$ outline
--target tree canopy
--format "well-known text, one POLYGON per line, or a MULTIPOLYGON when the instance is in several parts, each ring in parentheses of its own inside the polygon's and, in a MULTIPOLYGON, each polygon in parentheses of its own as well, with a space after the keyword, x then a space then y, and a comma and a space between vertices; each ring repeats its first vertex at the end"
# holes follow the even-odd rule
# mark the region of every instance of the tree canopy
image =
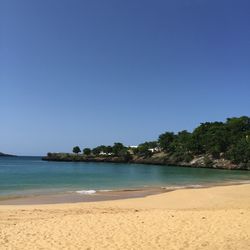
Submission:
POLYGON ((215 158, 219 158, 222 156, 236 163, 250 163, 250 118, 245 116, 237 118, 228 118, 225 123, 221 122, 210 122, 202 123, 191 133, 186 131, 182 131, 176 134, 172 132, 167 132, 160 135, 158 141, 162 149, 170 154, 177 155, 182 155, 182 159, 183 158, 188 155, 192 155, 207 154, 211 155, 215 158))
POLYGON ((92 152, 90 148, 84 148, 83 150, 83 154, 89 156, 91 153, 92 152))
POLYGON ((81 150, 79 146, 77 146, 73 147, 73 151, 72 149, 73 153, 77 154, 81 152, 81 150))

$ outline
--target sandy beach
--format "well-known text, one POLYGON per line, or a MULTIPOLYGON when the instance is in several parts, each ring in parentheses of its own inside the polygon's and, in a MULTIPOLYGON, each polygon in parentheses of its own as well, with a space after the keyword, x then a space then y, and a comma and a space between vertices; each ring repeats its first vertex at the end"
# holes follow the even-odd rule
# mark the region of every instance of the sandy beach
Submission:
POLYGON ((197 189, 187 189, 139 198, 108 201, 81 203, 45 205, 0 205, 0 249, 103 249, 202 249, 245 249, 250 249, 250 184, 243 185, 225 186, 197 189))

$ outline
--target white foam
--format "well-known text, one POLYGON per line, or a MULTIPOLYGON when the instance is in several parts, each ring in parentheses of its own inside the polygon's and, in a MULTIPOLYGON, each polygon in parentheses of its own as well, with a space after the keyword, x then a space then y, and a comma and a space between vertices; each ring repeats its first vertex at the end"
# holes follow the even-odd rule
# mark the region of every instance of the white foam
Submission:
POLYGON ((91 195, 96 193, 96 190, 78 190, 80 191, 76 191, 76 193, 81 194, 87 195, 91 195))
POLYGON ((165 187, 160 187, 163 189, 170 190, 183 189, 187 187, 183 186, 167 186, 165 187))
POLYGON ((187 187, 196 188, 200 188, 204 186, 200 185, 196 184, 198 185, 191 185, 187 187))
POLYGON ((184 186, 170 186, 162 187, 163 189, 170 190, 182 189, 191 188, 199 188, 203 186, 201 185, 188 185, 184 186))

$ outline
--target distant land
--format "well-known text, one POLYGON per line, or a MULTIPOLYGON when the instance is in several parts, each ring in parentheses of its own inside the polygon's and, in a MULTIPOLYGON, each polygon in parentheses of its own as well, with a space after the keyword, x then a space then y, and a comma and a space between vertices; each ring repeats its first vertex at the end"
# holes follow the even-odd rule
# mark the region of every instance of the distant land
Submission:
POLYGON ((229 118, 224 122, 208 122, 202 123, 191 132, 184 130, 177 133, 166 132, 158 136, 158 140, 147 142, 134 146, 124 146, 120 141, 111 146, 101 145, 93 149, 87 148, 81 150, 79 146, 73 147, 73 153, 49 153, 42 159, 49 161, 71 161, 94 162, 132 163, 168 165, 191 167, 218 168, 219 169, 231 169, 250 170, 250 117, 244 116, 237 118, 238 117, 229 118))
POLYGON ((0 152, 0 157, 9 156, 10 158, 10 156, 14 157, 16 155, 7 154, 0 152))

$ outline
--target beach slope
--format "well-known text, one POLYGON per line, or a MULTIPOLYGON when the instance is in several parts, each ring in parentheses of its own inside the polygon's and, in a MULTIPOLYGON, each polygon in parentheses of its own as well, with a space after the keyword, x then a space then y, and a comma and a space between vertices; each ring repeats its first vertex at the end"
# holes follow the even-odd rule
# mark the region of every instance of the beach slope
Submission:
POLYGON ((227 250, 234 249, 250 249, 250 184, 243 185, 225 186, 200 189, 185 189, 142 198, 88 203, 44 205, 6 206, 0 206, 0 249, 103 249, 179 249, 223 249, 227 250))

